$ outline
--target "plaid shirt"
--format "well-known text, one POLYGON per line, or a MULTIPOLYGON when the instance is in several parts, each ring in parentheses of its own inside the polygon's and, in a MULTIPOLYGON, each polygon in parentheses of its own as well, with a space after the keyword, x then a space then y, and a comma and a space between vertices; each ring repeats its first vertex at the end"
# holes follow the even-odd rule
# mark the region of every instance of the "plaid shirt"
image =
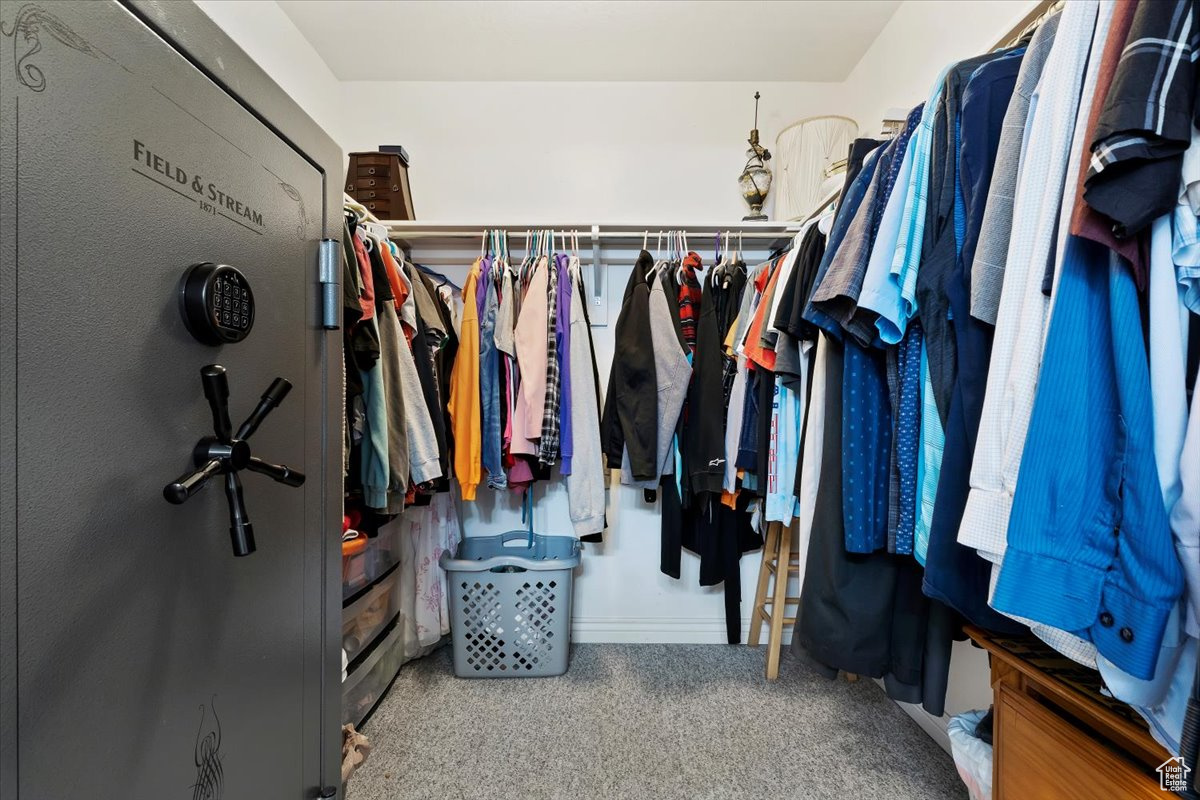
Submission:
POLYGON ((559 454, 560 436, 559 410, 561 383, 556 333, 558 284, 559 274, 558 255, 548 259, 547 317, 547 358, 543 422, 538 451, 538 462, 544 466, 552 466, 557 460, 559 454))
POLYGON ((1182 156, 1190 143, 1196 96, 1196 62, 1200 52, 1200 29, 1193 0, 1159 0, 1139 3, 1094 135, 1084 197, 1091 207, 1114 220, 1113 233, 1119 238, 1130 238, 1148 227, 1153 219, 1174 209, 1182 156))
POLYGON ((699 316, 702 297, 702 288, 697 276, 697 270, 702 268, 701 256, 689 250, 682 263, 682 278, 678 297, 680 320, 684 340, 691 351, 695 351, 696 341, 697 321, 699 316))

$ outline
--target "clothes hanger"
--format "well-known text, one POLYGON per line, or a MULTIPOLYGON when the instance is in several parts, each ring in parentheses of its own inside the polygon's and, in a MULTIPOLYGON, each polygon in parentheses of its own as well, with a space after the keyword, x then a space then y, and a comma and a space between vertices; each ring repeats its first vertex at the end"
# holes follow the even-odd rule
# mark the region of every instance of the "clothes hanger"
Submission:
POLYGON ((368 233, 370 238, 374 239, 377 244, 388 240, 388 232, 386 227, 376 221, 365 220, 360 224, 365 233, 368 233))
POLYGON ((522 261, 515 270, 513 278, 519 280, 526 270, 531 259, 532 248, 531 247, 531 241, 532 231, 527 229, 525 233, 524 250, 524 255, 522 261))
POLYGON ((683 264, 685 256, 685 240, 683 231, 675 231, 675 266, 677 274, 677 279, 682 285, 685 275, 685 270, 683 264))
MULTIPOLYGON (((730 270, 731 263, 729 257, 728 247, 719 247, 719 258, 715 256, 714 259, 717 262, 712 271, 715 280, 720 279, 724 281, 723 285, 728 286, 727 278, 730 270)), ((721 233, 717 232, 717 239, 718 245, 721 245, 721 233)))

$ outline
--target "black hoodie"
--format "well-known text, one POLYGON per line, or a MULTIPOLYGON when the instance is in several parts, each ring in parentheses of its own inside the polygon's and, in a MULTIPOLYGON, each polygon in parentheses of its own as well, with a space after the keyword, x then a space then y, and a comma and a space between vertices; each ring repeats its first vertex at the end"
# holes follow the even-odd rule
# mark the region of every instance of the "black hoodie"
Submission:
POLYGON ((657 479, 657 382, 650 323, 648 274, 653 267, 653 258, 644 249, 638 257, 626 288, 615 330, 615 351, 601 424, 602 444, 609 468, 621 468, 623 451, 627 448, 633 479, 641 481, 657 479))

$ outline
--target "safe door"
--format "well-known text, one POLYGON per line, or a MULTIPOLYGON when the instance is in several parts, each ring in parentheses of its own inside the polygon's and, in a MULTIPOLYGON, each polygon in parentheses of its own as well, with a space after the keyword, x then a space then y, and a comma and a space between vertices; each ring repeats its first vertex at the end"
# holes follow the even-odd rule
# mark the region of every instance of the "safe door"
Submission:
POLYGON ((3 257, 0 288, 4 348, 0 370, 3 439, 0 666, 4 681, 0 717, 0 794, 32 800, 86 798, 297 798, 323 796, 338 782, 336 627, 325 624, 337 573, 338 447, 336 390, 342 379, 334 334, 322 329, 317 265, 328 194, 324 169, 253 106, 155 25, 165 19, 116 2, 0 3, 0 199, 3 257), (187 320, 186 273, 203 264, 232 267, 207 288, 216 336, 197 335, 205 320, 187 320), (226 490, 235 471, 249 544, 240 546, 226 490), (201 480, 178 487, 204 456, 229 456, 201 480), (270 399, 247 447, 241 421, 270 399), (288 467, 284 475, 246 469, 250 456, 288 467), (227 392, 225 443, 213 396, 227 392))

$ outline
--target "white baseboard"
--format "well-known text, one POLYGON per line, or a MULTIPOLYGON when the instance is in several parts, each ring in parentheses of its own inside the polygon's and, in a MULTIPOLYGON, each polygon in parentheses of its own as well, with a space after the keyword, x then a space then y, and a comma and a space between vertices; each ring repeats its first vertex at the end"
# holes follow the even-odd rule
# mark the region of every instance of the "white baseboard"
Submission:
POLYGON ((947 728, 949 716, 936 717, 925 710, 922 706, 898 702, 896 704, 903 710, 932 738, 949 754, 951 750, 950 741, 948 737, 947 728))
MULTIPOLYGON (((662 617, 575 617, 572 621, 572 640, 581 643, 678 643, 723 644, 727 642, 725 622, 724 618, 662 617)), ((742 642, 746 641, 749 627, 749 620, 745 618, 742 622, 742 642)), ((785 633, 785 645, 790 639, 790 631, 785 633)), ((763 641, 767 633, 763 630, 763 641)))

